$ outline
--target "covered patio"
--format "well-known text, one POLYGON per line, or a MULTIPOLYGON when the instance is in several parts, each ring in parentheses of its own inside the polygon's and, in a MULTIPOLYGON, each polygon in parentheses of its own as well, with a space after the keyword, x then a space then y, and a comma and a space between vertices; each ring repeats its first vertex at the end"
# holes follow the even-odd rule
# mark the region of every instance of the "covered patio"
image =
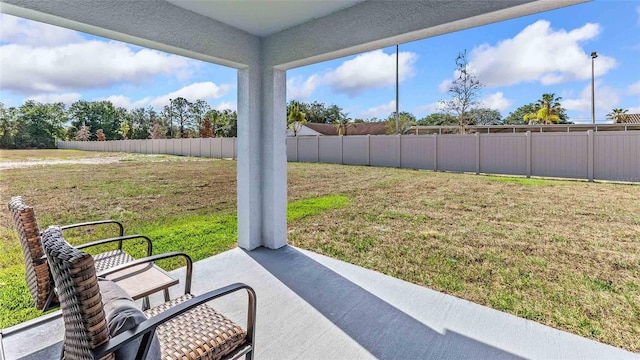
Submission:
MULTIPOLYGON (((195 263, 193 291, 196 295, 240 280, 257 291, 258 306, 256 355, 260 358, 620 358, 638 358, 635 354, 547 327, 336 260, 288 246, 286 215, 287 200, 286 115, 286 71, 292 68, 392 45, 579 3, 584 0, 531 1, 527 0, 491 1, 412 1, 392 2, 351 0, 324 2, 300 1, 270 2, 266 1, 220 2, 171 0, 114 2, 93 0, 87 1, 45 2, 37 0, 1 0, 1 12, 235 68, 238 72, 237 90, 238 104, 238 248, 195 263)), ((3 330, 1 339, 5 358, 48 358, 59 353, 62 325, 59 315, 54 314, 37 326, 26 324, 3 330)), ((237 307, 233 297, 216 302, 215 307, 243 324, 244 306, 237 307)))
MULTIPOLYGON (((247 251, 238 248, 194 263, 193 293, 200 294, 236 282, 243 282, 253 287, 258 295, 255 359, 560 359, 637 359, 638 355, 476 304, 321 255, 290 246, 274 250, 263 248, 247 251)), ((49 316, 51 320, 31 328, 27 322, 2 332, 5 359, 51 359, 59 357, 64 330, 59 311, 49 316)), ((239 293, 213 302, 212 306, 242 325, 246 322, 246 294, 239 293)), ((172 290, 172 295, 180 294, 183 284, 178 284, 172 290)), ((184 270, 179 269, 173 273, 182 278, 184 270)), ((151 303, 162 303, 159 294, 151 303)))

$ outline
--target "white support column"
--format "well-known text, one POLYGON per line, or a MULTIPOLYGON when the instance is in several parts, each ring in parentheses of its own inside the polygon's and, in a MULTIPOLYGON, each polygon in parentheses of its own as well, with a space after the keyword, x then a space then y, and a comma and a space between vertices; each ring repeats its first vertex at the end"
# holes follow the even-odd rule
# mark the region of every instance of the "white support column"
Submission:
POLYGON ((238 205, 238 245, 242 248, 249 250, 262 246, 275 249, 286 245, 287 170, 286 151, 286 78, 285 71, 267 68, 257 64, 251 67, 238 70, 238 154, 237 175, 238 205))
POLYGON ((287 169, 286 146, 286 71, 273 69, 263 69, 262 124, 262 189, 263 201, 262 205, 263 217, 262 221, 263 231, 263 246, 274 249, 287 245, 287 169))

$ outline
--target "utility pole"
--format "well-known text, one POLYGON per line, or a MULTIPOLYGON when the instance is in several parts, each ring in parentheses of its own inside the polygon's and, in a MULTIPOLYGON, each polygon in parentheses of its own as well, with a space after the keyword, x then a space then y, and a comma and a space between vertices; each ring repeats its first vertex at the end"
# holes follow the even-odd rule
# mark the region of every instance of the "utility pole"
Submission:
POLYGON ((595 95, 594 82, 595 84, 594 77, 594 61, 597 56, 598 56, 596 52, 592 52, 591 54, 592 64, 592 85, 591 83, 592 91, 592 124, 595 125, 595 95))
POLYGON ((396 91, 395 106, 396 104, 395 114, 396 130, 396 134, 399 134, 399 80, 399 46, 397 43, 396 48, 396 91))

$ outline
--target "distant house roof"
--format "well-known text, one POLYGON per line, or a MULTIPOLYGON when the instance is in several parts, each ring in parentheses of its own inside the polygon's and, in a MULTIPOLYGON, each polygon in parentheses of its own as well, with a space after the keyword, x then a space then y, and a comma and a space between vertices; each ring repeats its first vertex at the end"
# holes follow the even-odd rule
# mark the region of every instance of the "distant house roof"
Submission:
MULTIPOLYGON (((349 124, 347 130, 347 135, 386 135, 386 124, 383 122, 371 122, 369 123, 357 123, 349 124)), ((305 124, 305 126, 323 135, 335 136, 339 135, 336 126, 332 124, 320 123, 309 123, 311 122, 305 124)))

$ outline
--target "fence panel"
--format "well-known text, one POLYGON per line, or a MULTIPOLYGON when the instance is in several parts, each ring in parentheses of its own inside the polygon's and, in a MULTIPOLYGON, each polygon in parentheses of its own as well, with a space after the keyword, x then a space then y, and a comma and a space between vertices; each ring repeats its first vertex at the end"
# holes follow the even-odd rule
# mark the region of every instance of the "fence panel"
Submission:
POLYGON ((401 162, 403 168, 422 169, 435 170, 435 149, 436 135, 408 135, 402 137, 401 146, 401 162))
POLYGON ((586 132, 575 133, 532 133, 531 166, 532 175, 537 176, 562 177, 565 178, 588 178, 588 137, 586 132))
MULTIPOLYGON (((476 172, 517 175, 526 175, 530 165, 530 175, 587 179, 591 176, 596 179, 640 182, 640 131, 608 131, 599 132, 491 134, 462 135, 458 134, 444 135, 368 136, 303 136, 296 138, 287 138, 287 157, 289 161, 333 163, 342 163, 351 165, 400 166, 407 168, 453 171, 476 172)), ((221 158, 237 158, 237 142, 235 138, 200 139, 113 140, 102 142, 57 141, 59 149, 75 149, 95 151, 152 153, 221 158)))
POLYGON ((594 135, 594 178, 601 179, 638 182, 640 179, 640 136, 630 132, 596 132, 594 135))
POLYGON ((235 154, 235 139, 233 138, 222 138, 222 158, 230 158, 230 159, 234 158, 235 154))
POLYGON ((311 137, 303 136, 298 138, 298 161, 303 162, 318 162, 319 156, 319 137, 311 137))
POLYGON ((286 140, 286 149, 287 161, 292 162, 298 161, 297 156, 297 141, 296 143, 297 138, 295 137, 287 137, 286 140))
POLYGON ((354 135, 350 136, 342 136, 342 160, 343 164, 354 165, 369 165, 369 152, 368 150, 369 144, 368 136, 363 136, 354 135))
POLYGON ((342 145, 340 137, 335 137, 321 136, 318 137, 319 145, 318 143, 319 155, 319 162, 324 163, 342 164, 342 145))
POLYGON ((400 166, 400 136, 369 136, 369 164, 373 166, 396 167, 400 166))
POLYGON ((526 133, 517 133, 515 134, 480 134, 480 172, 487 173, 521 175, 526 175, 527 171, 527 142, 526 133))
POLYGON ((439 135, 437 143, 437 170, 465 172, 476 172, 476 140, 475 135, 464 134, 462 135, 455 135, 439 135))

